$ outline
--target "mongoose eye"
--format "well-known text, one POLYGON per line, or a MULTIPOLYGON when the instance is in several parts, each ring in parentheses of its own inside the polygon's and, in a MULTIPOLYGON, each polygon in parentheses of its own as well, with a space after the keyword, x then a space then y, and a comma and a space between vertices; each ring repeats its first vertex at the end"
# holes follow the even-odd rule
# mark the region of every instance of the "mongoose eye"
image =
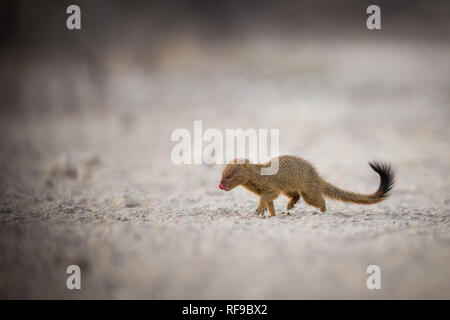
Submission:
POLYGON ((227 179, 231 179, 232 177, 231 173, 230 175, 227 176, 227 179))

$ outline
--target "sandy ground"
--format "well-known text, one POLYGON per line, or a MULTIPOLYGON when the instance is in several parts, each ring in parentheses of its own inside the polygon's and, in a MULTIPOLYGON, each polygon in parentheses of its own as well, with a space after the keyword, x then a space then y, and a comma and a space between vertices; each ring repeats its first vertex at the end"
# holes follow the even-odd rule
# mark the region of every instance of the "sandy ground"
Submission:
MULTIPOLYGON (((155 71, 132 66, 126 53, 109 59, 104 83, 100 89, 81 66, 67 76, 68 65, 60 61, 43 61, 29 67, 23 95, 30 106, 26 114, 4 116, 1 120, 0 298, 184 298, 289 299, 312 298, 450 298, 450 153, 449 149, 450 107, 450 74, 449 47, 443 44, 400 41, 336 41, 292 43, 253 39, 233 46, 202 46, 194 41, 168 46, 155 71), (378 176, 366 165, 369 160, 379 159, 389 161, 396 170, 397 183, 391 198, 377 205, 364 207, 327 200, 328 212, 319 214, 301 200, 289 216, 262 219, 252 216, 258 199, 242 187, 225 194, 217 188, 222 166, 174 165, 170 159, 170 133, 177 128, 188 128, 192 133, 194 120, 202 120, 204 128, 280 128, 280 153, 296 155, 312 161, 325 179, 341 187, 359 192, 373 192, 378 184, 378 176), (78 264, 82 271, 82 291, 66 289, 66 266, 78 264), (373 263, 381 268, 381 290, 368 290, 366 268, 373 263), (46 92, 46 109, 32 109, 40 92, 46 92), (60 93, 63 86, 70 86, 72 109, 60 93)), ((275 201, 277 212, 283 211, 287 200, 281 197, 275 201)))

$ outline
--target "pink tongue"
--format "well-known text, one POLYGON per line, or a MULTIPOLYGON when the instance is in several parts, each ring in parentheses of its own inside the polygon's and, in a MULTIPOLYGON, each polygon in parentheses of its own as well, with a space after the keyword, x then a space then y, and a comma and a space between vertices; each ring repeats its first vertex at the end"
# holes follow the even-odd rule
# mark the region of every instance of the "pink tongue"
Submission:
POLYGON ((225 190, 225 189, 222 184, 219 184, 218 186, 221 190, 225 190))

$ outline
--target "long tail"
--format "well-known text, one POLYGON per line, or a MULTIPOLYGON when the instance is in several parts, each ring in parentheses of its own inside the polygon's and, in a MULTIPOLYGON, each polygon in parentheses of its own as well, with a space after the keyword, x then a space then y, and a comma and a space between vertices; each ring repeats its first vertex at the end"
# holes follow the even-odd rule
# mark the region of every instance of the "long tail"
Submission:
POLYGON ((347 191, 340 189, 325 181, 324 182, 323 189, 324 195, 330 198, 346 202, 350 202, 360 204, 372 204, 380 202, 386 199, 390 195, 389 191, 390 192, 394 185, 394 173, 391 167, 388 163, 378 162, 369 162, 370 167, 379 174, 380 178, 380 183, 377 191, 371 194, 361 194, 347 191))

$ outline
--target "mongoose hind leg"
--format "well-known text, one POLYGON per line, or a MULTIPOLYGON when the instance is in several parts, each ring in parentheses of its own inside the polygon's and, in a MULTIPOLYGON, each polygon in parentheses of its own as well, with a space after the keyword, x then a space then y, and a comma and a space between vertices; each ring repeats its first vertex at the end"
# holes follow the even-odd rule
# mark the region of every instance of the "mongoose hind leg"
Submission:
POLYGON ((317 192, 318 193, 312 193, 310 192, 306 193, 302 190, 301 194, 304 199, 306 203, 319 209, 320 209, 321 213, 326 211, 326 204, 324 199, 321 193, 317 192))
POLYGON ((294 191, 292 192, 285 192, 284 194, 291 199, 289 201, 287 204, 286 209, 288 210, 293 209, 295 205, 300 199, 300 195, 298 192, 294 191))

